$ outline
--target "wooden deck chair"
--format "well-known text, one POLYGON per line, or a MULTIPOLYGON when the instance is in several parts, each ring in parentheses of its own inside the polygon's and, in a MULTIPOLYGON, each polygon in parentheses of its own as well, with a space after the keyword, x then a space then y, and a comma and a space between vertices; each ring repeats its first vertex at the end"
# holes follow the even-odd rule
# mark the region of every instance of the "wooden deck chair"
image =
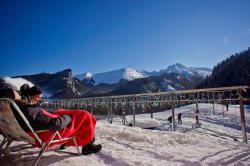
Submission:
POLYGON ((15 140, 20 141, 24 141, 34 145, 35 145, 36 140, 41 146, 40 151, 38 156, 35 160, 32 166, 36 166, 41 158, 43 153, 47 150, 48 146, 52 143, 56 143, 60 144, 59 142, 63 141, 63 143, 64 143, 70 140, 73 140, 77 149, 78 154, 80 154, 80 151, 75 139, 75 137, 62 138, 57 130, 53 136, 52 136, 48 142, 43 142, 36 133, 31 126, 26 118, 22 112, 12 99, 4 98, 0 98, 0 129, 5 137, 4 138, 0 146, 2 148, 5 144, 5 151, 7 151, 10 144, 15 140), (31 132, 34 136, 34 138, 25 132, 19 124, 14 115, 11 108, 11 104, 15 110, 20 115, 31 132), (56 134, 57 135, 59 139, 55 139, 56 134))

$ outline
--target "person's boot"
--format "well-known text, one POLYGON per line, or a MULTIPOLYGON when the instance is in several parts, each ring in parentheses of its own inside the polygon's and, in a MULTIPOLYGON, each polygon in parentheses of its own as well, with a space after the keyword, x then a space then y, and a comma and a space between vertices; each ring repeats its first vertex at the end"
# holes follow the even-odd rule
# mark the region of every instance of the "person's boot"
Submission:
POLYGON ((96 145, 91 142, 92 143, 90 143, 86 145, 82 146, 82 153, 83 155, 87 155, 92 153, 96 153, 100 151, 102 149, 102 145, 100 144, 98 144, 96 145))
MULTIPOLYGON (((65 144, 61 144, 59 149, 62 150, 64 150, 68 147, 70 147, 64 143, 65 144)), ((94 139, 90 142, 93 144, 95 140, 95 138, 92 138, 94 139)), ((1 132, 1 131, 0 130, 0 132, 1 132)))
POLYGON ((60 146, 60 150, 63 150, 67 148, 69 146, 65 144, 61 144, 60 146))

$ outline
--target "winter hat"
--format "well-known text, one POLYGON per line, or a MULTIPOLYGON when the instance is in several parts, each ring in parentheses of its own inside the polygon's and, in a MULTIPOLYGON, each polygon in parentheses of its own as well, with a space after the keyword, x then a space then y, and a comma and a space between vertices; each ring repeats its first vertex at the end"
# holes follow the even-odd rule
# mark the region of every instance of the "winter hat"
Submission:
POLYGON ((20 87, 20 91, 21 95, 28 95, 30 87, 28 84, 24 84, 20 87))
POLYGON ((29 96, 39 95, 42 94, 42 89, 38 86, 32 86, 29 90, 28 92, 29 96))

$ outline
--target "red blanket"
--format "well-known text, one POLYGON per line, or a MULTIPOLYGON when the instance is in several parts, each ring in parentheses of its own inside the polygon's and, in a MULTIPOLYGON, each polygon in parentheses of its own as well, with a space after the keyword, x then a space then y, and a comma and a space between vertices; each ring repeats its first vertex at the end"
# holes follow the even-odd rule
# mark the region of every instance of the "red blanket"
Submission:
MULTIPOLYGON (((82 146, 87 144, 91 142, 93 140, 94 136, 96 121, 95 117, 92 114, 85 110, 70 110, 60 109, 52 113, 50 113, 44 110, 41 110, 43 113, 51 117, 55 118, 66 114, 71 116, 72 120, 70 124, 65 128, 61 130, 59 130, 59 132, 62 138, 64 138, 74 136, 76 137, 76 141, 78 146, 82 146)), ((38 133, 38 135, 43 141, 47 142, 55 132, 56 131, 48 131, 44 132, 38 133)), ((68 145, 71 146, 75 146, 74 142, 71 140, 65 143, 68 145)), ((50 147, 54 145, 55 143, 48 146, 50 147)), ((55 139, 59 138, 56 135, 55 139)), ((58 143, 55 144, 61 144, 62 142, 58 143)))

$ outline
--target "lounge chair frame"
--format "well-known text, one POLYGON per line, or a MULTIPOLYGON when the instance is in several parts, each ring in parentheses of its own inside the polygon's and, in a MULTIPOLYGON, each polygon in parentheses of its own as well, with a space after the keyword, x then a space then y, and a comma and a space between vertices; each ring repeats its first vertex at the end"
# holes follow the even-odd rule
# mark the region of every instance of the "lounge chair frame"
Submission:
MULTIPOLYGON (((6 153, 9 149, 10 144, 14 141, 24 141, 30 143, 28 144, 36 145, 35 142, 39 143, 40 147, 40 151, 38 156, 35 160, 32 166, 36 166, 41 158, 43 153, 47 150, 50 144, 62 144, 72 139, 77 149, 77 154, 80 154, 80 151, 78 145, 77 147, 76 138, 74 137, 62 138, 59 132, 57 130, 51 137, 48 142, 45 142, 39 138, 39 137, 33 129, 28 121, 20 109, 13 100, 12 100, 8 98, 0 98, 0 130, 2 131, 4 138, 0 146, 1 150, 5 145, 5 147, 3 151, 6 156, 6 153), (12 109, 16 109, 15 110, 20 116, 23 120, 34 137, 32 137, 26 132, 21 127, 13 113, 12 109)), ((0 155, 2 156, 2 152, 0 155)))

